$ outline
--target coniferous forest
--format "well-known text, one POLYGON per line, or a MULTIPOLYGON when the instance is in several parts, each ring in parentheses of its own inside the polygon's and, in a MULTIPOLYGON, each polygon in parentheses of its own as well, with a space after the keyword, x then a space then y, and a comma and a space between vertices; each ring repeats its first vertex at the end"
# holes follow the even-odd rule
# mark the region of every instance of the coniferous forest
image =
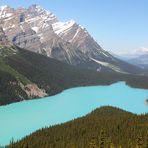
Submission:
POLYGON ((64 124, 58 125, 51 127, 42 129, 34 133, 15 143, 12 140, 10 145, 6 148, 148 148, 148 114, 142 115, 138 115, 130 113, 120 109, 107 106, 108 107, 102 107, 93 111, 93 112, 84 117, 73 120, 64 124))

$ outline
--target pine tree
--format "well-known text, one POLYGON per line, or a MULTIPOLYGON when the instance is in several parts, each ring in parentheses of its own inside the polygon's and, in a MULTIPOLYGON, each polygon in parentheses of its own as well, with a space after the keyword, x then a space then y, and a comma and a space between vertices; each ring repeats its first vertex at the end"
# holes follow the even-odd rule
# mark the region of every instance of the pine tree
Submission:
POLYGON ((137 142, 137 148, 142 148, 143 144, 143 137, 139 136, 141 137, 138 137, 137 142))
POLYGON ((146 143, 145 148, 148 148, 148 136, 146 139, 146 143))
POLYGON ((99 148, 105 148, 106 146, 106 134, 104 130, 101 130, 100 133, 99 148))
POLYGON ((89 148, 97 148, 96 140, 97 139, 93 136, 89 144, 89 148))
POLYGON ((109 148, 115 148, 114 144, 112 143, 110 143, 109 148))

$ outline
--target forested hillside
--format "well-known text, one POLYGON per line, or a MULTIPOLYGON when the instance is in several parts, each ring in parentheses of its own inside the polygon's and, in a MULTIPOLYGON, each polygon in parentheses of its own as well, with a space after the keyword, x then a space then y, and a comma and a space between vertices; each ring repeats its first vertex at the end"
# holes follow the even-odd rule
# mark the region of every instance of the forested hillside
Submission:
POLYGON ((148 148, 148 115, 141 115, 139 116, 119 109, 111 107, 102 107, 97 109, 91 113, 86 116, 69 122, 64 124, 55 126, 48 128, 42 129, 38 131, 18 142, 14 144, 12 144, 7 148, 64 148, 118 148, 148 148))

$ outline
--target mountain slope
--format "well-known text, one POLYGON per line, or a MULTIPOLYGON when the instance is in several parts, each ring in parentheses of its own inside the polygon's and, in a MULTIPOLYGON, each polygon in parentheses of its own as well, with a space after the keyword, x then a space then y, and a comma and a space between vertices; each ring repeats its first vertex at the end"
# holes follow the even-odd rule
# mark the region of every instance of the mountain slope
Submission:
POLYGON ((65 23, 63 22, 57 22, 53 24, 52 23, 53 29, 58 36, 70 43, 76 48, 72 49, 76 52, 77 56, 75 56, 75 55, 71 57, 72 62, 70 63, 73 63, 79 67, 84 68, 92 69, 98 71, 115 71, 121 73, 139 73, 141 70, 137 68, 122 61, 116 58, 110 54, 106 51, 102 49, 100 45, 93 39, 86 29, 78 24, 73 20, 72 20, 65 23), (75 60, 75 57, 77 57, 77 60, 75 60))
POLYGON ((18 50, 17 48, 13 47, 11 43, 9 42, 7 37, 4 32, 2 28, 0 28, 0 85, 0 105, 2 105, 8 103, 14 102, 30 98, 43 97, 47 96, 47 95, 44 90, 41 90, 37 85, 33 83, 23 75, 21 74, 13 68, 6 64, 5 59, 14 55, 17 54, 18 50))
POLYGON ((53 13, 45 10, 39 5, 33 5, 28 8, 22 8, 14 9, 8 6, 0 7, 1 24, 6 34, 11 42, 20 47, 34 52, 39 53, 66 63, 82 68, 91 69, 97 71, 113 71, 121 73, 128 73, 141 74, 141 69, 131 65, 119 60, 101 48, 101 47, 91 36, 86 29, 78 24, 72 20, 65 23, 60 22, 53 13))
POLYGON ((147 129, 148 115, 143 115, 139 116, 119 109, 110 107, 102 107, 97 109, 91 113, 84 117, 71 121, 67 123, 47 128, 38 131, 23 139, 15 144, 8 146, 9 148, 13 147, 14 148, 27 147, 32 148, 36 147, 37 148, 44 147, 53 148, 83 148, 100 147, 104 148, 109 147, 115 148, 120 147, 126 148, 131 147, 135 148, 139 146, 143 148, 147 146, 147 129))
POLYGON ((5 47, 1 46, 0 49, 0 84, 1 82, 0 89, 0 105, 4 105, 5 104, 14 102, 19 101, 21 101, 25 99, 30 99, 38 97, 43 97, 47 96, 47 95, 44 90, 39 88, 36 84, 31 81, 25 76, 20 73, 6 63, 5 60, 8 57, 10 57, 17 53, 17 48, 11 47, 5 47))

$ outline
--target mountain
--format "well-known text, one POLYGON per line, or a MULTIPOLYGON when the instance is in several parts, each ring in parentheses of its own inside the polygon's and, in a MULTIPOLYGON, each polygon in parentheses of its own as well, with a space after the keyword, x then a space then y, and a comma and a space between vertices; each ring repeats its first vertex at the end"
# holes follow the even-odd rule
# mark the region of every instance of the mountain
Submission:
POLYGON ((141 48, 133 50, 134 49, 131 50, 120 52, 117 54, 116 54, 113 52, 111 52, 113 56, 114 55, 116 57, 118 57, 120 59, 127 60, 136 58, 143 55, 148 54, 148 48, 142 47, 141 48))
POLYGON ((22 8, 14 9, 8 6, 1 6, 0 9, 1 26, 11 42, 17 46, 34 52, 39 53, 66 63, 85 69, 91 69, 97 71, 115 71, 121 73, 128 73, 141 74, 141 69, 131 65, 116 58, 101 48, 101 47, 93 38, 84 27, 72 20, 67 22, 60 22, 54 14, 44 9, 38 5, 33 5, 28 8, 22 8))
POLYGON ((114 148, 121 147, 126 148, 131 147, 135 148, 137 147, 146 148, 148 143, 147 142, 147 130, 148 115, 136 115, 117 108, 109 107, 102 107, 83 117, 63 124, 51 127, 42 129, 30 135, 15 143, 10 144, 7 148, 14 148, 27 147, 32 148, 37 147, 60 148, 80 148, 78 147, 85 148, 94 148, 98 147, 103 148, 114 148))

